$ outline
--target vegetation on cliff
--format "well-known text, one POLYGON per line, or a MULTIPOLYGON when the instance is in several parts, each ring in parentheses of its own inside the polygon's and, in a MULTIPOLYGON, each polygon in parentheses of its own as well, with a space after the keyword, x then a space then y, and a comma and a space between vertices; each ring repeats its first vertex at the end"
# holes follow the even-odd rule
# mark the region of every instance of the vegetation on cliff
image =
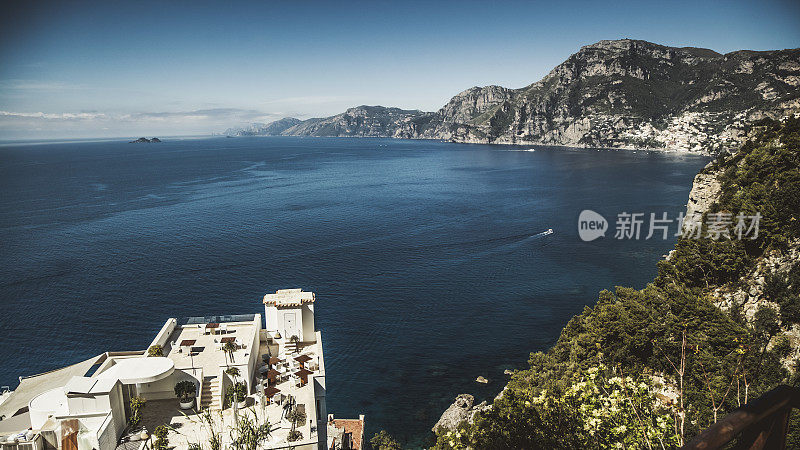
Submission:
MULTIPOLYGON (((769 120, 756 124, 748 142, 737 153, 720 158, 704 170, 718 174, 723 189, 708 214, 718 212, 763 215, 757 239, 710 239, 704 229, 700 239, 680 238, 670 259, 659 262, 657 278, 641 291, 625 287, 600 293, 597 304, 570 320, 551 350, 530 354, 530 369, 516 372, 504 393, 488 411, 478 414, 474 424, 462 423, 456 431, 441 431, 437 437, 437 448, 619 448, 676 447, 738 406, 781 383, 795 383, 795 353, 785 333, 800 320, 800 261, 789 262, 789 267, 765 272, 764 293, 754 314, 746 315, 739 303, 726 310, 719 308, 714 289, 743 283, 766 255, 786 251, 800 240, 800 119, 789 119, 782 123, 769 120), (605 374, 601 382, 597 372, 605 374)), ((792 424, 793 433, 800 431, 800 424, 792 424)))

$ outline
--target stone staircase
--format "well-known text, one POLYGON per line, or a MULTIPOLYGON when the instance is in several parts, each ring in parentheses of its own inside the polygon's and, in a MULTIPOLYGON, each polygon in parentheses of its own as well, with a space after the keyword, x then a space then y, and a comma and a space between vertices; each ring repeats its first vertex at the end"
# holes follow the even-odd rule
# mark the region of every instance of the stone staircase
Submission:
POLYGON ((221 410, 219 391, 220 392, 219 377, 204 377, 200 402, 201 409, 221 410))

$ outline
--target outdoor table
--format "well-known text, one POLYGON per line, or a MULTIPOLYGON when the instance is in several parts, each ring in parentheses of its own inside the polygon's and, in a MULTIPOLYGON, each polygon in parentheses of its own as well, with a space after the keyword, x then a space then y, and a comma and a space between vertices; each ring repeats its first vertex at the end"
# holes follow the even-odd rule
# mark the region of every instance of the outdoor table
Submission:
POLYGON ((305 354, 299 356, 294 358, 294 359, 300 363, 300 368, 305 368, 305 363, 313 359, 309 356, 305 354))
POLYGON ((268 403, 271 402, 271 398, 281 390, 273 386, 269 386, 264 389, 264 394, 267 399, 268 403))
POLYGON ((304 368, 302 368, 298 371, 294 374, 299 377, 300 377, 301 381, 301 386, 305 385, 308 381, 308 375, 314 373, 304 368))

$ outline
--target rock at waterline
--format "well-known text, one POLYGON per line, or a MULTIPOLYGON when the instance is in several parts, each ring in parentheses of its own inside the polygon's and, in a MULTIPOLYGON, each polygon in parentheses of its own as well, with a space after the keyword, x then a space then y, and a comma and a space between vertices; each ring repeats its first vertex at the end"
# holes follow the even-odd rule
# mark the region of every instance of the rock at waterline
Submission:
POLYGON ((485 384, 489 383, 489 380, 482 376, 478 376, 475 381, 481 383, 485 384))
POLYGON ((485 401, 477 405, 473 406, 474 398, 471 394, 459 394, 451 406, 443 413, 441 417, 436 423, 432 429, 435 433, 437 429, 444 429, 450 431, 455 430, 459 423, 466 420, 469 424, 473 422, 475 414, 488 408, 490 408, 485 401))

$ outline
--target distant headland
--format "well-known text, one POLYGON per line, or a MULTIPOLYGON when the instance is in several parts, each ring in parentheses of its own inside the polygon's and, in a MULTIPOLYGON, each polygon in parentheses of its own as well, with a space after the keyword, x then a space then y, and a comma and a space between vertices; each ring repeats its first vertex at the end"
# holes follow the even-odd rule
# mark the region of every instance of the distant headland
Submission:
POLYGON ((140 137, 140 138, 133 141, 128 142, 131 143, 159 143, 162 141, 156 137, 151 138, 153 139, 148 139, 144 137, 140 137))

